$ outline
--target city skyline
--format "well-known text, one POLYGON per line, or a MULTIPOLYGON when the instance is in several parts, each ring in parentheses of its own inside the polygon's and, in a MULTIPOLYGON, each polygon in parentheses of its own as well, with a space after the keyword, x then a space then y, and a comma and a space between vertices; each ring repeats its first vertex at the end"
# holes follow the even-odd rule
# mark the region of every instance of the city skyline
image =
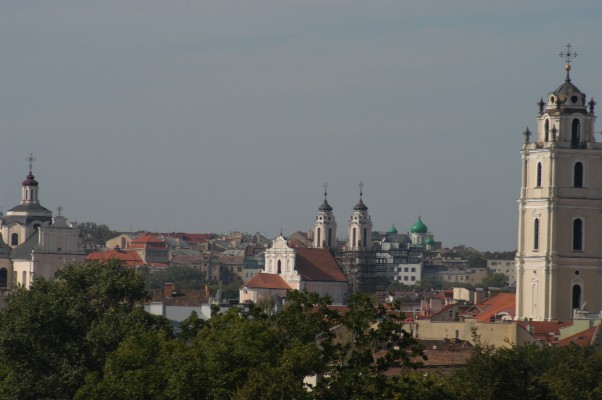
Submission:
POLYGON ((419 215, 442 245, 466 244, 481 250, 511 250, 516 249, 522 133, 527 125, 534 132, 538 100, 564 82, 564 62, 558 55, 569 42, 578 54, 571 72, 572 82, 601 105, 602 89, 598 66, 602 60, 602 45, 597 39, 602 5, 588 0, 568 12, 560 0, 540 5, 510 1, 500 5, 463 0, 450 9, 446 2, 371 3, 322 1, 288 2, 162 2, 151 0, 143 2, 107 2, 88 4, 72 1, 3 3, 0 15, 0 119, 4 140, 0 156, 0 206, 4 211, 19 203, 21 183, 28 171, 27 155, 32 151, 37 159, 32 169, 40 185, 40 203, 53 211, 61 204, 68 219, 95 222, 119 231, 260 232, 272 238, 282 231, 310 230, 323 196, 323 182, 328 182, 328 198, 338 222, 338 236, 344 239, 348 220, 359 197, 359 181, 365 184, 363 196, 376 230, 384 231, 394 223, 400 232, 408 231, 419 215))

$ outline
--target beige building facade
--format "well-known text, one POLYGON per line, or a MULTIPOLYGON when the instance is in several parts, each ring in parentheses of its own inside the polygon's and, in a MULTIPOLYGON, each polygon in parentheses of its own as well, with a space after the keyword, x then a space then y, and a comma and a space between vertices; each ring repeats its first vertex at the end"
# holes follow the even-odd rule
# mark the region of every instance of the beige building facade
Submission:
POLYGON ((575 310, 599 313, 602 309, 602 219, 602 143, 596 143, 594 136, 594 100, 587 101, 586 95, 573 84, 570 78, 570 64, 566 65, 566 80, 538 104, 537 128, 531 141, 531 131, 525 130, 525 140, 522 150, 522 181, 519 203, 518 250, 516 257, 516 281, 517 293, 516 320, 531 319, 535 321, 572 320, 575 310))

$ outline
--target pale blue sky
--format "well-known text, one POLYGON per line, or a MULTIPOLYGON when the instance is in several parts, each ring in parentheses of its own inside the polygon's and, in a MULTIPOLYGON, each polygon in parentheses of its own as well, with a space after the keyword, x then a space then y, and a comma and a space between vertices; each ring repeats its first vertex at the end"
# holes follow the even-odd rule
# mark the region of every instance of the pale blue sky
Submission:
POLYGON ((33 150, 42 204, 54 210, 60 203, 69 219, 105 223, 115 230, 187 231, 192 232, 260 231, 270 236, 311 228, 322 197, 322 183, 329 182, 329 199, 339 223, 339 237, 344 237, 348 218, 358 198, 358 181, 365 181, 364 197, 376 229, 386 230, 393 222, 401 232, 408 230, 419 214, 438 240, 449 246, 462 243, 484 250, 510 250, 516 247, 521 133, 528 124, 534 130, 537 101, 564 81, 563 61, 556 55, 570 42, 579 54, 573 65, 573 82, 586 94, 602 101, 602 1, 457 1, 103 1, 54 1, 0 1, 0 125, 3 141, 0 151, 0 206, 5 210, 19 203, 20 184, 27 172, 26 155, 33 150))

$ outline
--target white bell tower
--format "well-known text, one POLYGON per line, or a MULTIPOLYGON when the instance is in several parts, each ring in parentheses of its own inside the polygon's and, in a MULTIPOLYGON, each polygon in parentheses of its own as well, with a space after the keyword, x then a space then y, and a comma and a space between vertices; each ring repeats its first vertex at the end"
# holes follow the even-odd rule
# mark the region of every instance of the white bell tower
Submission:
POLYGON ((363 184, 361 181, 359 185, 360 189, 360 200, 355 206, 349 222, 349 227, 348 250, 353 251, 359 251, 370 250, 372 246, 372 224, 371 219, 368 213, 368 207, 364 204, 362 199, 363 193, 363 184))
POLYGON ((320 205, 314 226, 313 245, 314 248, 326 248, 334 251, 337 247, 337 243, 336 234, 337 226, 332 207, 329 204, 327 200, 327 192, 328 186, 325 182, 324 187, 324 202, 320 205))
POLYGON ((519 203, 518 249, 516 258, 517 287, 516 320, 528 318, 536 321, 571 320, 575 311, 597 313, 602 310, 602 190, 602 145, 594 141, 595 103, 593 99, 586 103, 586 96, 570 80, 571 61, 576 55, 568 44, 567 51, 559 54, 566 60, 566 79, 559 87, 548 94, 547 101, 540 100, 534 142, 530 141, 531 132, 527 129, 524 133, 525 141, 522 147, 522 184, 519 203))

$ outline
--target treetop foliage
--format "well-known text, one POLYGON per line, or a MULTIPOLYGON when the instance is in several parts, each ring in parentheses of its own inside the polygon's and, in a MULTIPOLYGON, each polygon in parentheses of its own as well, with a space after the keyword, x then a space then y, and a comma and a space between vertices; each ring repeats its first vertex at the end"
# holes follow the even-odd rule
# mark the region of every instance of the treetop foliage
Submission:
POLYGON ((9 296, 7 306, 0 310, 0 399, 15 399, 239 399, 429 399, 602 399, 602 354, 594 348, 543 348, 528 346, 497 349, 478 343, 467 366, 447 375, 413 371, 423 357, 422 349, 414 338, 401 328, 398 305, 376 305, 371 297, 361 294, 350 299, 346 313, 330 308, 330 299, 306 292, 289 291, 283 309, 277 313, 270 312, 268 303, 230 310, 205 321, 194 314, 182 323, 180 336, 175 337, 167 320, 147 314, 140 305, 145 295, 143 276, 114 264, 84 263, 67 267, 53 280, 37 279, 29 290, 19 289, 9 296), (392 377, 385 376, 393 367, 402 372, 392 377))

